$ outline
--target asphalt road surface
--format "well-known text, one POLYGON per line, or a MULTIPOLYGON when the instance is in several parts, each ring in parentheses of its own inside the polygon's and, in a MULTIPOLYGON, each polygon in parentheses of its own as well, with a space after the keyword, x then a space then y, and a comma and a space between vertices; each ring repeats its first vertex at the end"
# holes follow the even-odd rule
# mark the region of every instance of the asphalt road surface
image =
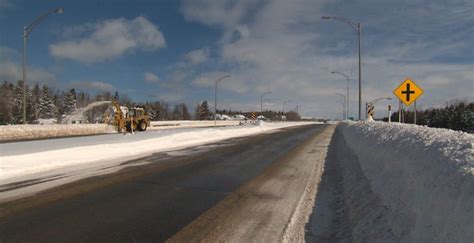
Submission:
POLYGON ((146 165, 127 168, 116 173, 82 180, 45 191, 33 196, 0 205, 0 242, 161 242, 171 238, 172 241, 190 240, 215 240, 250 239, 256 236, 256 231, 264 232, 264 239, 271 239, 280 235, 287 225, 285 221, 292 215, 295 206, 304 190, 314 168, 320 168, 322 163, 317 164, 309 158, 316 156, 321 157, 320 152, 326 148, 334 127, 329 125, 312 125, 285 129, 278 132, 228 140, 195 149, 156 154, 152 156, 128 162, 136 164, 145 160, 152 162, 146 165), (252 225, 257 227, 249 230, 242 221, 254 217, 252 225), (268 227, 273 222, 280 222, 284 228, 268 227), (229 238, 230 234, 239 238, 229 238), (318 142, 324 140, 324 145, 318 142))

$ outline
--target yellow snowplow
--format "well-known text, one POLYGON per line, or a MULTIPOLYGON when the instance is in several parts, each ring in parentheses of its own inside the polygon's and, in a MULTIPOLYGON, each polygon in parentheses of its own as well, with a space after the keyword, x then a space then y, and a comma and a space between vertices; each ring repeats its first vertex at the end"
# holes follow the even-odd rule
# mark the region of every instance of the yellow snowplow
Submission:
POLYGON ((113 125, 117 128, 118 132, 126 132, 124 131, 132 132, 137 130, 140 131, 145 131, 150 124, 150 119, 143 108, 138 107, 130 108, 124 106, 120 106, 118 102, 114 101, 113 100, 111 110, 105 113, 104 120, 105 122, 113 125))

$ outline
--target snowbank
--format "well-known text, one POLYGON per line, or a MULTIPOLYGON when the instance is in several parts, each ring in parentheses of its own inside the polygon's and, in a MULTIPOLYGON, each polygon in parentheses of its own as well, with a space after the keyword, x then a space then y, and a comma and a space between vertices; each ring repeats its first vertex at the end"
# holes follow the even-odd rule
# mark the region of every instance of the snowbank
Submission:
MULTIPOLYGON (((474 135, 445 129, 438 129, 405 124, 374 122, 342 122, 338 127, 348 147, 356 156, 362 172, 363 176, 367 178, 368 186, 380 201, 387 213, 383 213, 384 220, 394 237, 404 242, 474 242, 474 160, 473 151, 474 135)), ((378 229, 369 222, 359 222, 368 232, 378 229)), ((352 233, 357 236, 357 231, 352 233)))
MULTIPOLYGON (((179 120, 175 121, 152 121, 150 125, 152 126, 149 128, 153 130, 158 129, 165 129, 168 127, 173 127, 171 126, 178 127, 210 127, 214 126, 214 121, 208 120, 203 121, 183 120, 179 120)), ((235 120, 220 120, 216 121, 216 126, 232 126, 239 125, 241 121, 235 120)))
POLYGON ((144 157, 153 153, 174 150, 218 141, 230 138, 246 136, 260 133, 286 127, 297 126, 311 124, 311 122, 286 122, 284 123, 261 123, 260 125, 224 127, 201 129, 189 129, 177 130, 173 133, 163 132, 157 131, 150 133, 150 137, 140 140, 134 140, 133 135, 125 136, 117 133, 118 138, 124 138, 119 142, 115 142, 105 143, 102 141, 96 144, 76 147, 71 147, 55 149, 53 148, 47 151, 29 153, 24 151, 20 154, 9 155, 0 157, 0 184, 11 183, 9 179, 60 168, 80 165, 97 162, 110 161, 111 164, 123 162, 132 158, 144 157), (126 137, 130 137, 129 141, 126 137))
POLYGON ((16 125, 0 126, 0 141, 24 140, 27 139, 37 139, 57 137, 73 136, 112 133, 116 131, 112 127, 105 124, 57 124, 55 125, 16 125))

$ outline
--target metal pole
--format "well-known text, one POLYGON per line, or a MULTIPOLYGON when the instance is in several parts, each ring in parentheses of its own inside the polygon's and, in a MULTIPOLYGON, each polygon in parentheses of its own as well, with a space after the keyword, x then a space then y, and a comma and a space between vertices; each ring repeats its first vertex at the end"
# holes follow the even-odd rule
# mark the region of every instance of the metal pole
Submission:
POLYGON ((404 107, 402 102, 402 106, 401 104, 402 107, 401 112, 402 123, 404 123, 405 119, 404 121, 404 114, 405 116, 404 111, 404 107))
POLYGON ((263 95, 261 95, 261 116, 263 116, 263 95))
POLYGON ((346 98, 347 96, 346 111, 346 119, 350 118, 349 117, 349 102, 350 104, 349 95, 349 83, 350 79, 348 77, 347 79, 347 94, 346 98))
POLYGON ((399 101, 399 105, 398 116, 399 119, 398 120, 399 123, 402 123, 401 118, 401 108, 402 110, 401 105, 402 105, 401 101, 399 101))
POLYGON ((24 28, 23 39, 23 80, 23 124, 26 124, 26 57, 27 39, 27 27, 25 24, 24 28))
POLYGON ((358 30, 358 38, 359 60, 359 120, 361 120, 361 109, 362 95, 361 88, 362 90, 361 83, 361 24, 359 23, 357 24, 358 30))
POLYGON ((417 113, 416 115, 417 111, 416 100, 414 102, 414 123, 416 126, 417 122, 416 123, 417 120, 417 113))

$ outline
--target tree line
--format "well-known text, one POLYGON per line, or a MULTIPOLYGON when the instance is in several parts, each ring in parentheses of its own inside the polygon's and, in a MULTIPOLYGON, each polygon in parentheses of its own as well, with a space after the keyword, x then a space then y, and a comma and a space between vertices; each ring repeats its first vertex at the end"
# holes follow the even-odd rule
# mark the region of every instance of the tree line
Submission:
MULTIPOLYGON (((110 92, 102 92, 92 95, 88 92, 82 91, 77 92, 74 88, 67 91, 55 90, 51 88, 46 84, 42 85, 36 84, 31 89, 28 85, 24 86, 24 82, 20 80, 15 83, 4 81, 0 87, 0 125, 13 124, 23 124, 23 91, 26 87, 26 122, 30 124, 38 123, 39 119, 54 119, 59 122, 68 115, 71 114, 79 108, 85 107, 95 101, 107 101, 116 100, 122 105, 130 107, 138 106, 145 107, 152 120, 173 120, 177 119, 184 120, 190 120, 192 117, 185 103, 176 104, 173 108, 167 103, 163 101, 147 102, 135 102, 126 95, 120 95, 116 91, 114 95, 110 92)), ((86 116, 90 122, 97 122, 97 118, 109 107, 101 106, 93 109, 86 116)))
MULTIPOLYGON (((26 122, 30 124, 38 123, 40 119, 53 119, 60 123, 66 116, 75 112, 78 108, 82 108, 96 101, 109 101, 114 100, 127 107, 143 106, 153 121, 168 120, 211 120, 214 116, 206 100, 196 105, 194 111, 190 111, 185 103, 180 103, 173 106, 164 101, 142 102, 135 102, 125 94, 106 92, 100 92, 92 95, 88 92, 71 89, 67 91, 55 90, 45 84, 41 86, 37 83, 31 88, 26 84, 26 122)), ((0 87, 0 125, 13 124, 23 124, 23 96, 24 82, 20 80, 15 83, 4 81, 0 87)), ((285 115, 287 120, 299 120, 300 118, 296 112, 292 111, 284 113, 266 110, 262 114, 267 118, 273 120, 281 120, 282 115, 285 115)), ((105 105, 93 108, 85 115, 90 123, 100 122, 101 118, 108 106, 105 105)), ((233 111, 225 110, 218 110, 217 113, 232 116, 239 114, 243 115, 248 118, 252 117, 252 112, 233 111)), ((261 115, 259 112, 255 112, 256 116, 261 115)))
MULTIPOLYGON (((472 133, 474 132, 474 102, 470 102, 461 100, 456 100, 441 108, 432 108, 424 110, 420 110, 416 112, 416 123, 419 125, 424 125, 437 128, 444 128, 472 133)), ((402 122, 413 124, 414 122, 414 111, 402 111, 403 118, 402 122)), ((399 121, 398 111, 392 114, 391 119, 393 121, 399 121)), ((384 118, 384 122, 388 120, 388 118, 384 118)))

